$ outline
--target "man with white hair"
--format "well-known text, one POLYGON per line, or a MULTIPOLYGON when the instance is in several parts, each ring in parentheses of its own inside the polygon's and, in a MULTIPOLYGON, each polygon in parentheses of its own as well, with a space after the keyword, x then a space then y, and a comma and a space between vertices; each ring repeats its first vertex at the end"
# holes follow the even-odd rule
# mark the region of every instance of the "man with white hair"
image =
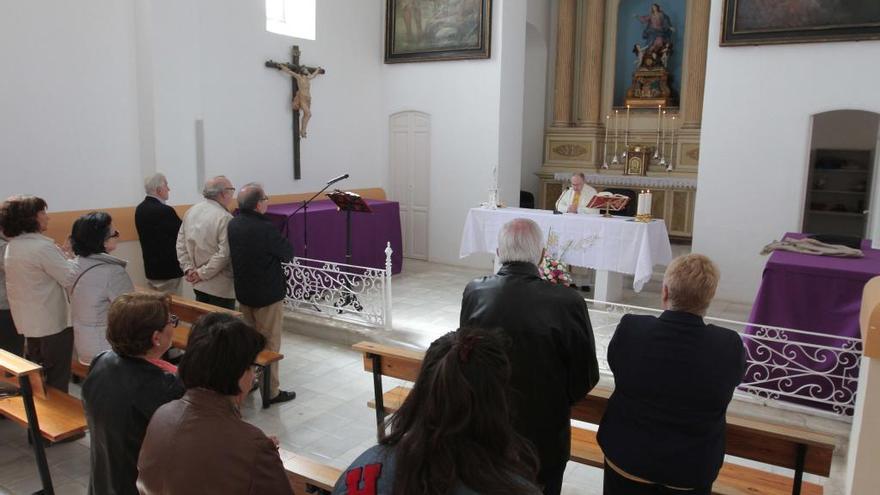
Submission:
POLYGON ((563 473, 570 454, 570 407, 583 398, 598 381, 599 374, 592 329, 585 301, 575 290, 545 281, 540 278, 537 265, 543 256, 543 233, 533 220, 518 218, 505 224, 499 234, 497 255, 502 265, 497 274, 480 278, 470 282, 464 290, 460 320, 461 327, 501 328, 511 341, 509 354, 512 370, 511 382, 514 428, 535 446, 540 462, 540 469, 537 480, 546 495, 558 495, 561 489, 563 473))
POLYGON ((227 177, 220 175, 206 181, 203 190, 205 200, 191 207, 185 214, 176 242, 177 257, 187 281, 192 284, 198 301, 229 309, 235 309, 233 279, 227 230, 228 224, 232 217, 228 210, 235 193, 235 189, 227 177))
POLYGON ((176 252, 176 239, 182 222, 174 208, 166 204, 170 190, 165 176, 159 172, 146 178, 144 182, 146 197, 135 209, 135 223, 142 251, 145 273, 148 285, 155 290, 169 294, 180 294, 182 274, 176 252))
POLYGON ((585 183, 585 175, 582 173, 576 173, 571 176, 570 181, 571 186, 563 192, 556 202, 556 211, 563 213, 599 213, 599 209, 590 208, 586 208, 590 201, 597 193, 595 189, 585 183))

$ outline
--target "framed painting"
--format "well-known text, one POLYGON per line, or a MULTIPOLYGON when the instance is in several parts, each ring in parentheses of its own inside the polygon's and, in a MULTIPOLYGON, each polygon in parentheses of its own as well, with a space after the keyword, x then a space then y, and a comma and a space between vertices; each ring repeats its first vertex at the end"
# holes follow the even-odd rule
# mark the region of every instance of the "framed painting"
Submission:
POLYGON ((724 4, 720 46, 841 41, 880 39, 880 0, 726 0, 724 4))
POLYGON ((471 59, 485 59, 490 57, 491 27, 491 8, 492 0, 387 0, 386 16, 385 63, 417 62, 471 59))

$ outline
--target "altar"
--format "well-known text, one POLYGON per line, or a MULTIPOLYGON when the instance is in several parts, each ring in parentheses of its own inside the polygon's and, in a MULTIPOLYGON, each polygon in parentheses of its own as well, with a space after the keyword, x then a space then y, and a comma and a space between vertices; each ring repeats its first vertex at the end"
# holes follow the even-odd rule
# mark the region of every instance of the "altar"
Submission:
POLYGON ((493 210, 481 208, 471 208, 468 214, 463 231, 459 257, 464 257, 477 253, 496 254, 498 234, 504 224, 516 218, 527 218, 536 222, 542 229, 546 242, 552 230, 557 244, 566 246, 561 261, 573 265, 597 270, 595 299, 612 302, 619 301, 622 295, 622 274, 634 275, 633 288, 638 293, 650 279, 655 265, 666 265, 673 259, 666 226, 663 221, 638 222, 629 217, 604 217, 600 215, 576 214, 555 214, 551 211, 516 208, 504 208, 493 210))

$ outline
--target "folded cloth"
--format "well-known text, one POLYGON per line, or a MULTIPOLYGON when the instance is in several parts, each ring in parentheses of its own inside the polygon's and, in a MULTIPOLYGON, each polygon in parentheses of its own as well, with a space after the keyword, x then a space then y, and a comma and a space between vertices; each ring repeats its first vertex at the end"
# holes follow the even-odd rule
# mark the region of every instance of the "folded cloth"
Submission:
POLYGON ((841 245, 824 243, 815 239, 809 238, 795 238, 787 237, 780 241, 774 241, 764 247, 761 252, 762 255, 766 255, 775 250, 781 250, 814 255, 840 257, 860 258, 864 256, 863 252, 860 250, 841 245))

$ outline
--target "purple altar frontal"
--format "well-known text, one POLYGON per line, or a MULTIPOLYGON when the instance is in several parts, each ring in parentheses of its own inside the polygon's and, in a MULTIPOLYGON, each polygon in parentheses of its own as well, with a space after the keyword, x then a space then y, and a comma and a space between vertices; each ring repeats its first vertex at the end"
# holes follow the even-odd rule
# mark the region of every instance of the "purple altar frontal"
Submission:
MULTIPOLYGON (((870 240, 862 243, 863 258, 845 258, 813 255, 784 251, 774 251, 768 259, 749 320, 752 325, 746 329, 746 345, 749 363, 744 383, 767 390, 771 394, 782 391, 781 399, 825 409, 852 412, 849 407, 835 408, 832 404, 848 402, 850 388, 853 398, 858 374, 858 356, 861 348, 859 318, 862 291, 868 280, 880 274, 880 250, 870 249, 870 240), (818 405, 799 399, 806 391, 810 397, 822 397, 830 400, 818 405), (798 330, 804 332, 788 332, 764 328, 760 326, 798 330), (796 392, 795 396, 785 396, 796 392)), ((785 237, 803 238, 805 234, 789 233, 785 237)))
MULTIPOLYGON (((402 268, 402 240, 399 207, 398 202, 366 199, 366 203, 371 207, 373 213, 351 212, 352 265, 385 269, 385 253, 386 243, 390 242, 393 250, 392 259, 392 274, 398 274, 402 268)), ((330 200, 319 200, 308 204, 308 258, 342 263, 346 263, 346 213, 337 210, 337 206, 330 200)), ((289 240, 297 257, 304 257, 303 226, 303 209, 293 215, 302 203, 283 203, 269 206, 266 214, 289 240)))

